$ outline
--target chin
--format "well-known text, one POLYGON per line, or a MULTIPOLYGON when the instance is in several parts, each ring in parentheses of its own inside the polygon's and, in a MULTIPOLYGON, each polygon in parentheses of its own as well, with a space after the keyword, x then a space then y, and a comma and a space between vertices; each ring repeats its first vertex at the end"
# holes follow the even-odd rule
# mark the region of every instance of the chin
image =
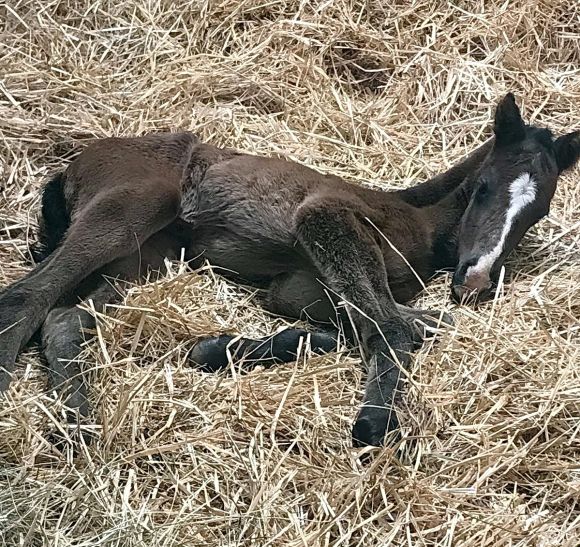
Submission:
POLYGON ((493 286, 480 290, 470 290, 469 288, 459 285, 451 285, 451 296, 453 301, 459 304, 471 304, 482 303, 491 300, 495 292, 495 283, 493 286))

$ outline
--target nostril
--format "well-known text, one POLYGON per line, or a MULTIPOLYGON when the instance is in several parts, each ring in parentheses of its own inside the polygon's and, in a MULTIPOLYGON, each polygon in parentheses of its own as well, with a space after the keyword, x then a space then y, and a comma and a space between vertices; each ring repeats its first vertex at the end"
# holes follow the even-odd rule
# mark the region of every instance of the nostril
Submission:
POLYGON ((479 257, 471 257, 463 261, 458 266, 453 277, 452 288, 452 293, 453 299, 457 302, 461 302, 468 298, 474 297, 478 299, 480 294, 489 289, 491 283, 488 268, 478 268, 479 261, 479 257))
POLYGON ((468 269, 476 264, 478 259, 475 256, 464 261, 459 262, 458 266, 457 266, 453 276, 453 285, 462 285, 463 283, 468 269))
POLYGON ((463 283, 462 282, 463 287, 469 291, 479 292, 483 292, 491 287, 491 283, 488 272, 483 271, 473 271, 469 276, 464 278, 463 283))
POLYGON ((476 265, 478 261, 478 257, 473 257, 468 259, 461 264, 461 271, 462 275, 466 273, 468 269, 469 268, 476 265))

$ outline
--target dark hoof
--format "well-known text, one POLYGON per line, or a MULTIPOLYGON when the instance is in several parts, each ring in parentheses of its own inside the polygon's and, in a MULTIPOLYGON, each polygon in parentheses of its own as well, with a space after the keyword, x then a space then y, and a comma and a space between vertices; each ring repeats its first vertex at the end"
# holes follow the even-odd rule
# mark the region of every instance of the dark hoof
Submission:
MULTIPOLYGON (((352 432, 353 446, 356 448, 361 448, 369 446, 380 447, 384 445, 385 435, 392 432, 398 432, 399 428, 399 423, 395 411, 393 410, 363 407, 356 420, 352 432)), ((394 441, 401 439, 398 433, 394 441)))
POLYGON ((199 370, 206 372, 214 372, 225 369, 228 365, 227 345, 236 337, 229 335, 219 335, 221 336, 206 338, 198 341, 189 353, 188 358, 199 370))

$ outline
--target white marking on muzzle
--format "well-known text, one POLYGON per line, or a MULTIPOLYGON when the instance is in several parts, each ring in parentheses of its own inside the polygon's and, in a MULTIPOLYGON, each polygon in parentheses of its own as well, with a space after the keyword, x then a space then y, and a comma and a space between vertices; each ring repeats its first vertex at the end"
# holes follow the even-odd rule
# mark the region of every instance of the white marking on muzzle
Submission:
POLYGON ((475 265, 469 267, 466 272, 465 277, 467 279, 472 275, 480 275, 484 273, 488 274, 496 260, 499 258, 502 252, 507 238, 511 230, 514 220, 521 211, 528 205, 533 202, 536 196, 536 183, 529 173, 523 173, 510 183, 510 204, 506 216, 505 222, 499 240, 493 249, 488 253, 480 257, 475 265))

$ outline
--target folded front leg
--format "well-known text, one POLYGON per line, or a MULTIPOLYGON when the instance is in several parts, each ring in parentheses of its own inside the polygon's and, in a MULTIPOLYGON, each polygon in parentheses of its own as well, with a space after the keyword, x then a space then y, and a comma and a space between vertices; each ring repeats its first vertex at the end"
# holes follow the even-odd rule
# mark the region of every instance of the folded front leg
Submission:
POLYGON ((204 372, 215 372, 227 368, 229 362, 228 351, 236 361, 240 361, 244 370, 250 370, 260 366, 268 367, 279 364, 295 361, 300 345, 310 341, 310 349, 315 353, 321 354, 330 352, 335 350, 337 346, 337 337, 329 333, 309 333, 302 329, 291 328, 271 336, 258 339, 240 338, 230 335, 223 335, 202 339, 193 347, 188 358, 204 372))

